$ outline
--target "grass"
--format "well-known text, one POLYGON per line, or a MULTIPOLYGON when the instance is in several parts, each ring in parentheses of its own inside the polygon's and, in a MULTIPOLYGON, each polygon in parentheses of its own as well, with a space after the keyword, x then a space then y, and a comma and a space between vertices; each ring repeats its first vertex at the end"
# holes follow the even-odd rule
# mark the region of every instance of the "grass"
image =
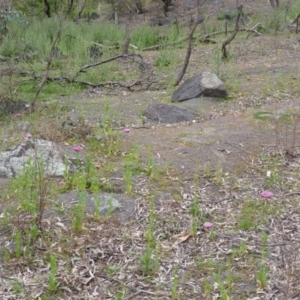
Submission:
POLYGON ((251 200, 245 202, 242 208, 239 216, 237 220, 237 225, 240 230, 245 230, 245 231, 254 229, 258 229, 266 224, 270 215, 275 216, 280 214, 281 208, 279 204, 274 203, 270 203, 267 201, 262 200, 261 202, 251 201, 251 200))

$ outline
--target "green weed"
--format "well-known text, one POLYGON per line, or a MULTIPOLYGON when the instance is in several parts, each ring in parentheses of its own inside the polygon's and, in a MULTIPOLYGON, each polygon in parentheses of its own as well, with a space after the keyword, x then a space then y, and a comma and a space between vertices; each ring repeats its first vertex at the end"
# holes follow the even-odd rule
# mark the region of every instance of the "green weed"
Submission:
POLYGON ((178 276, 177 272, 178 274, 178 265, 175 265, 173 271, 173 276, 171 292, 171 299, 174 300, 178 299, 177 296, 178 298, 177 292, 179 280, 178 276))
POLYGON ((72 221, 72 226, 74 230, 76 233, 80 233, 82 231, 86 208, 86 193, 84 192, 79 192, 78 195, 78 202, 74 207, 72 213, 73 216, 72 221))
POLYGON ((154 197, 151 197, 150 201, 149 214, 149 223, 147 229, 146 236, 147 244, 153 247, 156 245, 155 240, 153 234, 155 218, 155 201, 154 197))
POLYGON ((145 253, 141 255, 140 260, 139 266, 139 270, 142 272, 143 276, 147 276, 154 275, 157 271, 159 267, 158 255, 157 253, 151 246, 147 245, 146 248, 145 253))
POLYGON ((21 283, 17 280, 15 280, 13 286, 12 285, 13 293, 15 294, 19 294, 21 293, 23 288, 22 287, 21 283))
POLYGON ((268 249, 267 245, 269 237, 267 233, 263 232, 262 233, 262 258, 265 259, 268 257, 268 249))
POLYGON ((248 230, 257 228, 260 226, 265 224, 268 220, 269 216, 274 216, 278 215, 281 211, 281 206, 273 202, 272 204, 268 202, 263 200, 259 201, 250 201, 250 200, 245 202, 242 208, 240 215, 237 220, 238 228, 242 230, 248 230))
POLYGON ((50 258, 50 272, 48 286, 49 291, 53 293, 56 292, 58 286, 57 285, 56 275, 57 273, 57 265, 55 256, 51 255, 50 258))
POLYGON ((225 285, 222 281, 220 277, 215 274, 213 274, 213 277, 218 286, 220 294, 220 299, 225 300, 229 300, 229 297, 227 287, 225 285))
POLYGON ((222 184, 223 180, 222 173, 222 168, 221 163, 222 162, 218 161, 215 172, 215 180, 217 184, 222 184))
POLYGON ((198 198, 196 197, 194 197, 193 202, 190 208, 190 213, 192 217, 192 222, 191 231, 193 236, 196 236, 199 224, 200 221, 201 223, 201 217, 200 219, 201 213, 201 209, 199 206, 198 198))
POLYGON ((268 279, 268 271, 269 271, 268 267, 264 266, 265 265, 260 265, 259 268, 259 270, 256 277, 257 281, 262 289, 264 289, 266 287, 268 279))
POLYGON ((210 178, 212 177, 211 166, 211 165, 208 161, 207 164, 206 162, 203 170, 204 176, 206 178, 210 178))

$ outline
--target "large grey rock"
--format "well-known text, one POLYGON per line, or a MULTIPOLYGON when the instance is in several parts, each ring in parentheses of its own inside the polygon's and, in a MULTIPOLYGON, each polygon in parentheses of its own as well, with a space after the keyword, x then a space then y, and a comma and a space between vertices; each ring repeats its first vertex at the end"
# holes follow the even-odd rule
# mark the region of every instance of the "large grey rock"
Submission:
POLYGON ((190 78, 185 81, 173 94, 172 98, 172 102, 179 102, 183 101, 202 96, 223 98, 227 96, 226 88, 224 84, 215 74, 208 72, 203 72, 190 78))
POLYGON ((155 104, 150 104, 143 112, 144 116, 145 116, 152 121, 163 123, 175 123, 187 121, 191 121, 192 120, 194 116, 192 111, 186 108, 184 108, 172 105, 163 104, 157 103, 153 103, 155 104))
POLYGON ((90 19, 95 20, 100 18, 100 15, 98 13, 94 12, 93 11, 90 15, 90 19))
POLYGON ((170 25, 171 24, 176 23, 176 19, 170 18, 157 18, 150 20, 150 25, 151 27, 160 26, 170 25))
POLYGON ((72 191, 60 195, 58 201, 64 204, 62 205, 69 210, 73 208, 82 201, 85 206, 85 212, 92 215, 97 214, 104 216, 108 214, 114 213, 118 214, 119 218, 122 220, 128 220, 131 216, 134 211, 135 207, 135 203, 134 199, 122 194, 108 193, 90 194, 86 192, 81 192, 72 191))
POLYGON ((27 108, 26 107, 27 102, 20 100, 14 100, 7 98, 1 98, 0 101, 0 116, 3 115, 7 115, 23 111, 27 108))
POLYGON ((37 161, 39 163, 43 163, 44 167, 44 176, 49 177, 61 177, 66 171, 70 172, 75 170, 76 157, 71 152, 67 155, 67 150, 50 141, 39 139, 31 139, 23 143, 23 145, 17 145, 12 148, 2 152, 0 152, 0 177, 17 177, 18 175, 28 163, 37 161), (66 156, 68 157, 68 161, 66 160, 66 156))

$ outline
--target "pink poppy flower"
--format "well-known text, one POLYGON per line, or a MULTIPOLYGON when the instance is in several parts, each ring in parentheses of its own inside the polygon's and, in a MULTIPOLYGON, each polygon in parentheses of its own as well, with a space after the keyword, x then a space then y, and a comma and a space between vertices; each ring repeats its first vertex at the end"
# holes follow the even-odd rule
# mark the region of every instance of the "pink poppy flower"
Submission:
POLYGON ((100 169, 100 165, 96 165, 96 167, 95 165, 96 169, 100 169))
POLYGON ((26 143, 21 143, 21 147, 25 147, 26 145, 26 143))
POLYGON ((74 146, 73 149, 75 152, 81 152, 83 150, 83 146, 79 146, 81 145, 77 146, 74 146))
POLYGON ((211 229, 213 226, 213 224, 209 222, 205 222, 203 226, 205 230, 206 229, 211 229))
POLYGON ((132 130, 129 128, 125 128, 124 131, 126 133, 128 133, 132 130))
POLYGON ((260 196, 261 195, 263 198, 271 198, 275 195, 271 192, 266 190, 266 191, 261 192, 260 196))
POLYGON ((18 113, 14 116, 19 117, 21 117, 21 115, 22 114, 18 113))
POLYGON ((31 139, 32 137, 33 136, 29 133, 27 133, 26 136, 27 139, 31 139))

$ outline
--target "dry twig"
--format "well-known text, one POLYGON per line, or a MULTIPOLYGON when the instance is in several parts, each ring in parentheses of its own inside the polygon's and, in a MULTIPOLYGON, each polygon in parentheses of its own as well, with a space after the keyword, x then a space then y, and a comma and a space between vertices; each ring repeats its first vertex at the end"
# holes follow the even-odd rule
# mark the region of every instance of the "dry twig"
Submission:
POLYGON ((223 58, 227 58, 227 53, 226 46, 230 44, 236 36, 239 30, 239 22, 242 11, 243 6, 241 4, 238 8, 237 6, 238 14, 235 25, 235 29, 230 37, 225 40, 222 44, 222 46, 223 58))

